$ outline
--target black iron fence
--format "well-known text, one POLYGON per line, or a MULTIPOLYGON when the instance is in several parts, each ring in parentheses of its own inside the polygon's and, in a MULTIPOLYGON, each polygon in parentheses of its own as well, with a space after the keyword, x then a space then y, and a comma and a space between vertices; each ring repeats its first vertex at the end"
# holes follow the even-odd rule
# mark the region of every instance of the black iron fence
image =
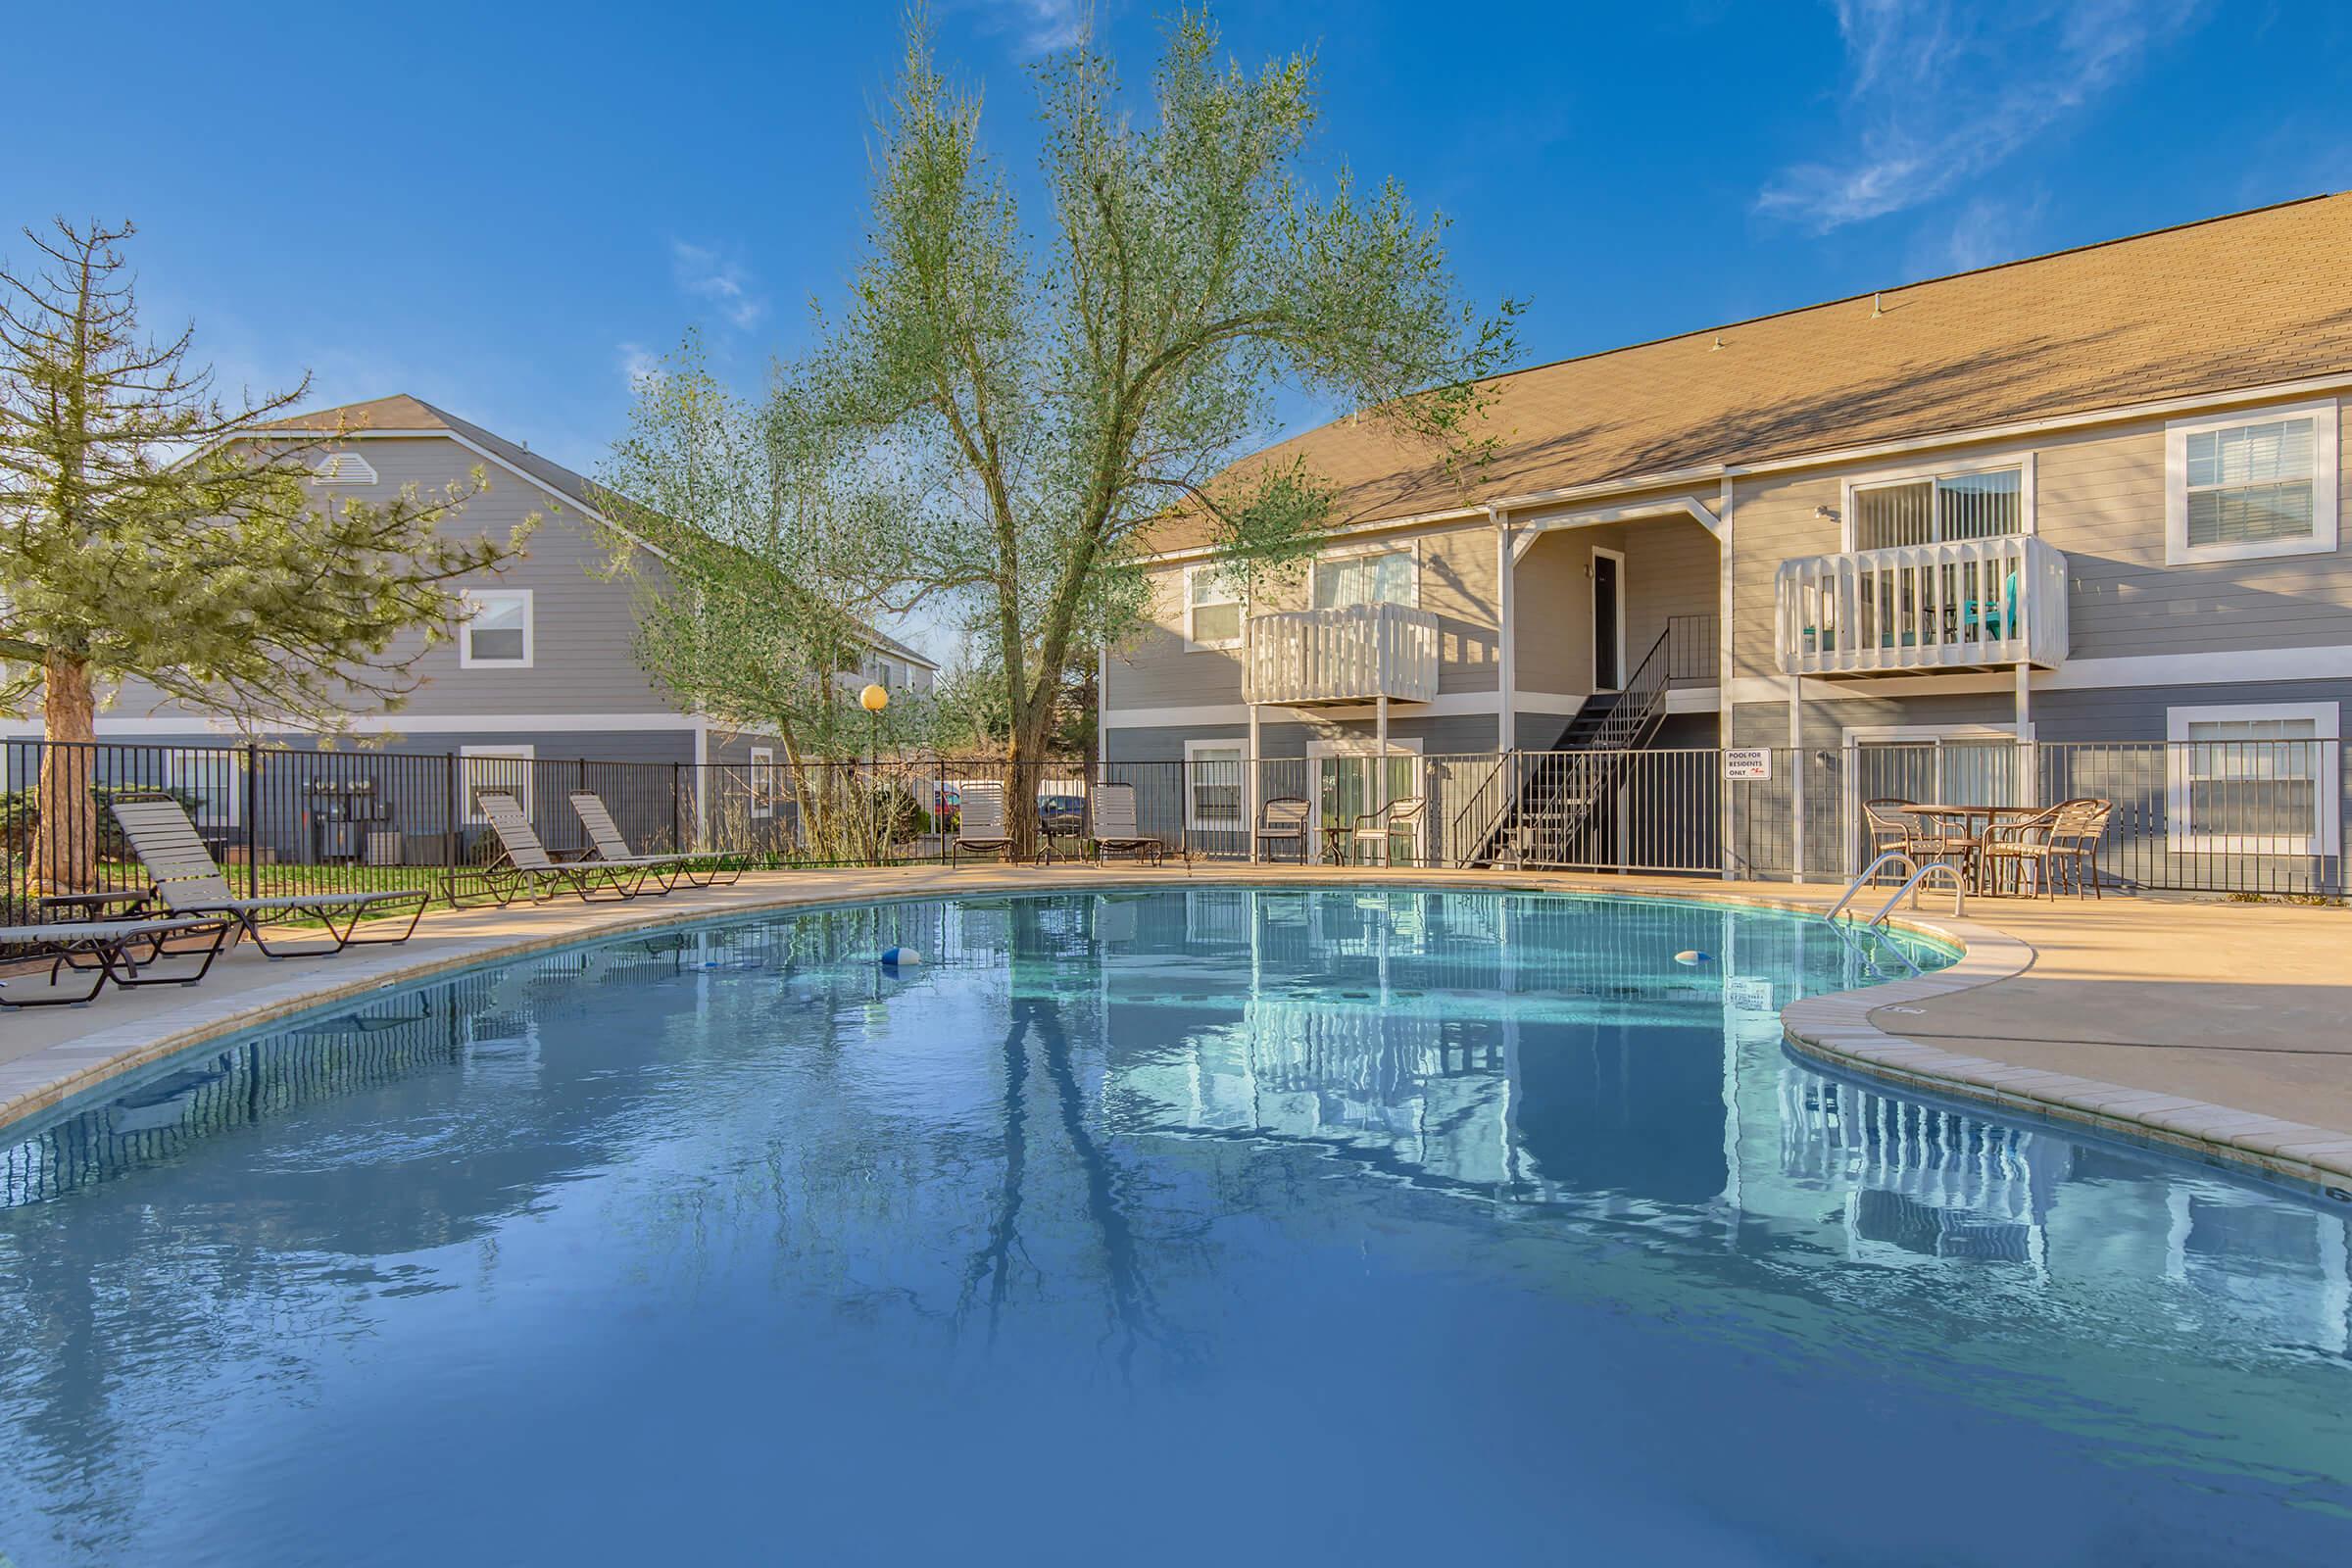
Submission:
POLYGON ((1001 762, 915 758, 834 763, 606 761, 472 753, 317 752, 243 745, 0 743, 0 917, 14 923, 91 912, 58 894, 145 890, 146 878, 105 809, 116 795, 164 793, 183 804, 234 892, 245 896, 439 886, 499 853, 477 800, 485 789, 512 792, 559 858, 592 853, 572 795, 597 794, 634 852, 723 854, 777 867, 942 860, 955 853, 969 786, 1001 790, 1022 856, 1085 854, 1106 784, 1131 789, 1138 831, 1184 858, 1247 859, 1259 850, 1255 825, 1282 801, 1306 833, 1264 847, 1269 856, 1315 858, 1843 881, 1871 858, 1871 801, 2017 808, 2091 796, 2111 805, 2092 857, 2108 886, 2329 897, 2344 895, 2345 747, 2318 739, 2024 744, 1995 737, 1816 750, 1659 750, 1247 758, 1239 744, 1178 760, 1001 762), (51 789, 87 802, 80 811, 44 808, 51 789))

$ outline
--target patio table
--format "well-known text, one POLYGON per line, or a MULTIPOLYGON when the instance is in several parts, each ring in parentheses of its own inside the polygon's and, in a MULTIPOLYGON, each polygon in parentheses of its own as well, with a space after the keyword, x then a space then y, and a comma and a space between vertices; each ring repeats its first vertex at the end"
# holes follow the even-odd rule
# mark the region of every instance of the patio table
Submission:
POLYGON ((1982 847, 1987 831, 2002 818, 2036 815, 2043 808, 1955 803, 1907 804, 1896 808, 1901 813, 1938 826, 1936 831, 1921 834, 1957 855, 1956 862, 1972 894, 1982 894, 1982 847), (1957 822, 1961 831, 1955 833, 1942 830, 1941 823, 1957 822))

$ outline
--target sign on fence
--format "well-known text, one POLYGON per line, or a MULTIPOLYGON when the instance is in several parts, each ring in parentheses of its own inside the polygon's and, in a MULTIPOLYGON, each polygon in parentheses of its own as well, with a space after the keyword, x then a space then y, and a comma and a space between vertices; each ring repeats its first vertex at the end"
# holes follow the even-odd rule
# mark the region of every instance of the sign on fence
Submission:
POLYGON ((1770 748, 1728 748, 1723 751, 1724 774, 1727 781, 1766 781, 1772 777, 1772 754, 1770 748))

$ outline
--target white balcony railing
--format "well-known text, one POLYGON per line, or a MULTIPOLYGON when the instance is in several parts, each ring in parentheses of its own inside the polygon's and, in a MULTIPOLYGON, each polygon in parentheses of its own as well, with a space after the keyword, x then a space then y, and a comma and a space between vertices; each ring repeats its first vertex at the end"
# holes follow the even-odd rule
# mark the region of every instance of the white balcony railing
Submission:
POLYGON ((1342 609, 1271 613, 1250 618, 1245 661, 1247 701, 1251 704, 1292 706, 1366 702, 1384 697, 1398 701, 1429 702, 1438 694, 1439 627, 1435 613, 1400 605, 1375 604, 1342 609))
POLYGON ((1777 648, 1782 672, 1829 677, 2027 665, 2051 669, 2063 662, 2069 651, 2068 569, 2065 555, 2031 536, 2005 536, 1791 560, 1781 564, 1777 580, 1777 648))

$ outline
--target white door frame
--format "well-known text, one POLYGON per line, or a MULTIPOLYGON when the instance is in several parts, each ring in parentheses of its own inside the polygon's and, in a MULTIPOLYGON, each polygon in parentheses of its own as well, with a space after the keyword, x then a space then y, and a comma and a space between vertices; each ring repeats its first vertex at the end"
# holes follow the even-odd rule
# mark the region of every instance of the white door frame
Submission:
MULTIPOLYGON (((1590 548, 1592 558, 1608 557, 1615 563, 1615 681, 1604 689, 1598 681, 1596 666, 1592 674, 1593 691, 1621 692, 1631 672, 1627 669, 1626 618, 1629 600, 1626 554, 1622 551, 1596 545, 1590 548)), ((1592 623, 1593 628, 1592 649, 1597 652, 1597 631, 1601 585, 1598 570, 1592 570, 1592 623)))
MULTIPOLYGON (((1367 735, 1348 735, 1338 739, 1312 738, 1307 744, 1310 833, 1319 837, 1323 825, 1321 820, 1322 797, 1319 763, 1324 760, 1342 757, 1377 758, 1382 754, 1375 736, 1367 735)), ((1421 738, 1393 736, 1388 740, 1387 755, 1420 758, 1425 754, 1421 738)), ((1416 771, 1416 792, 1426 786, 1416 771)), ((1428 812, 1423 812, 1425 838, 1428 812)))

